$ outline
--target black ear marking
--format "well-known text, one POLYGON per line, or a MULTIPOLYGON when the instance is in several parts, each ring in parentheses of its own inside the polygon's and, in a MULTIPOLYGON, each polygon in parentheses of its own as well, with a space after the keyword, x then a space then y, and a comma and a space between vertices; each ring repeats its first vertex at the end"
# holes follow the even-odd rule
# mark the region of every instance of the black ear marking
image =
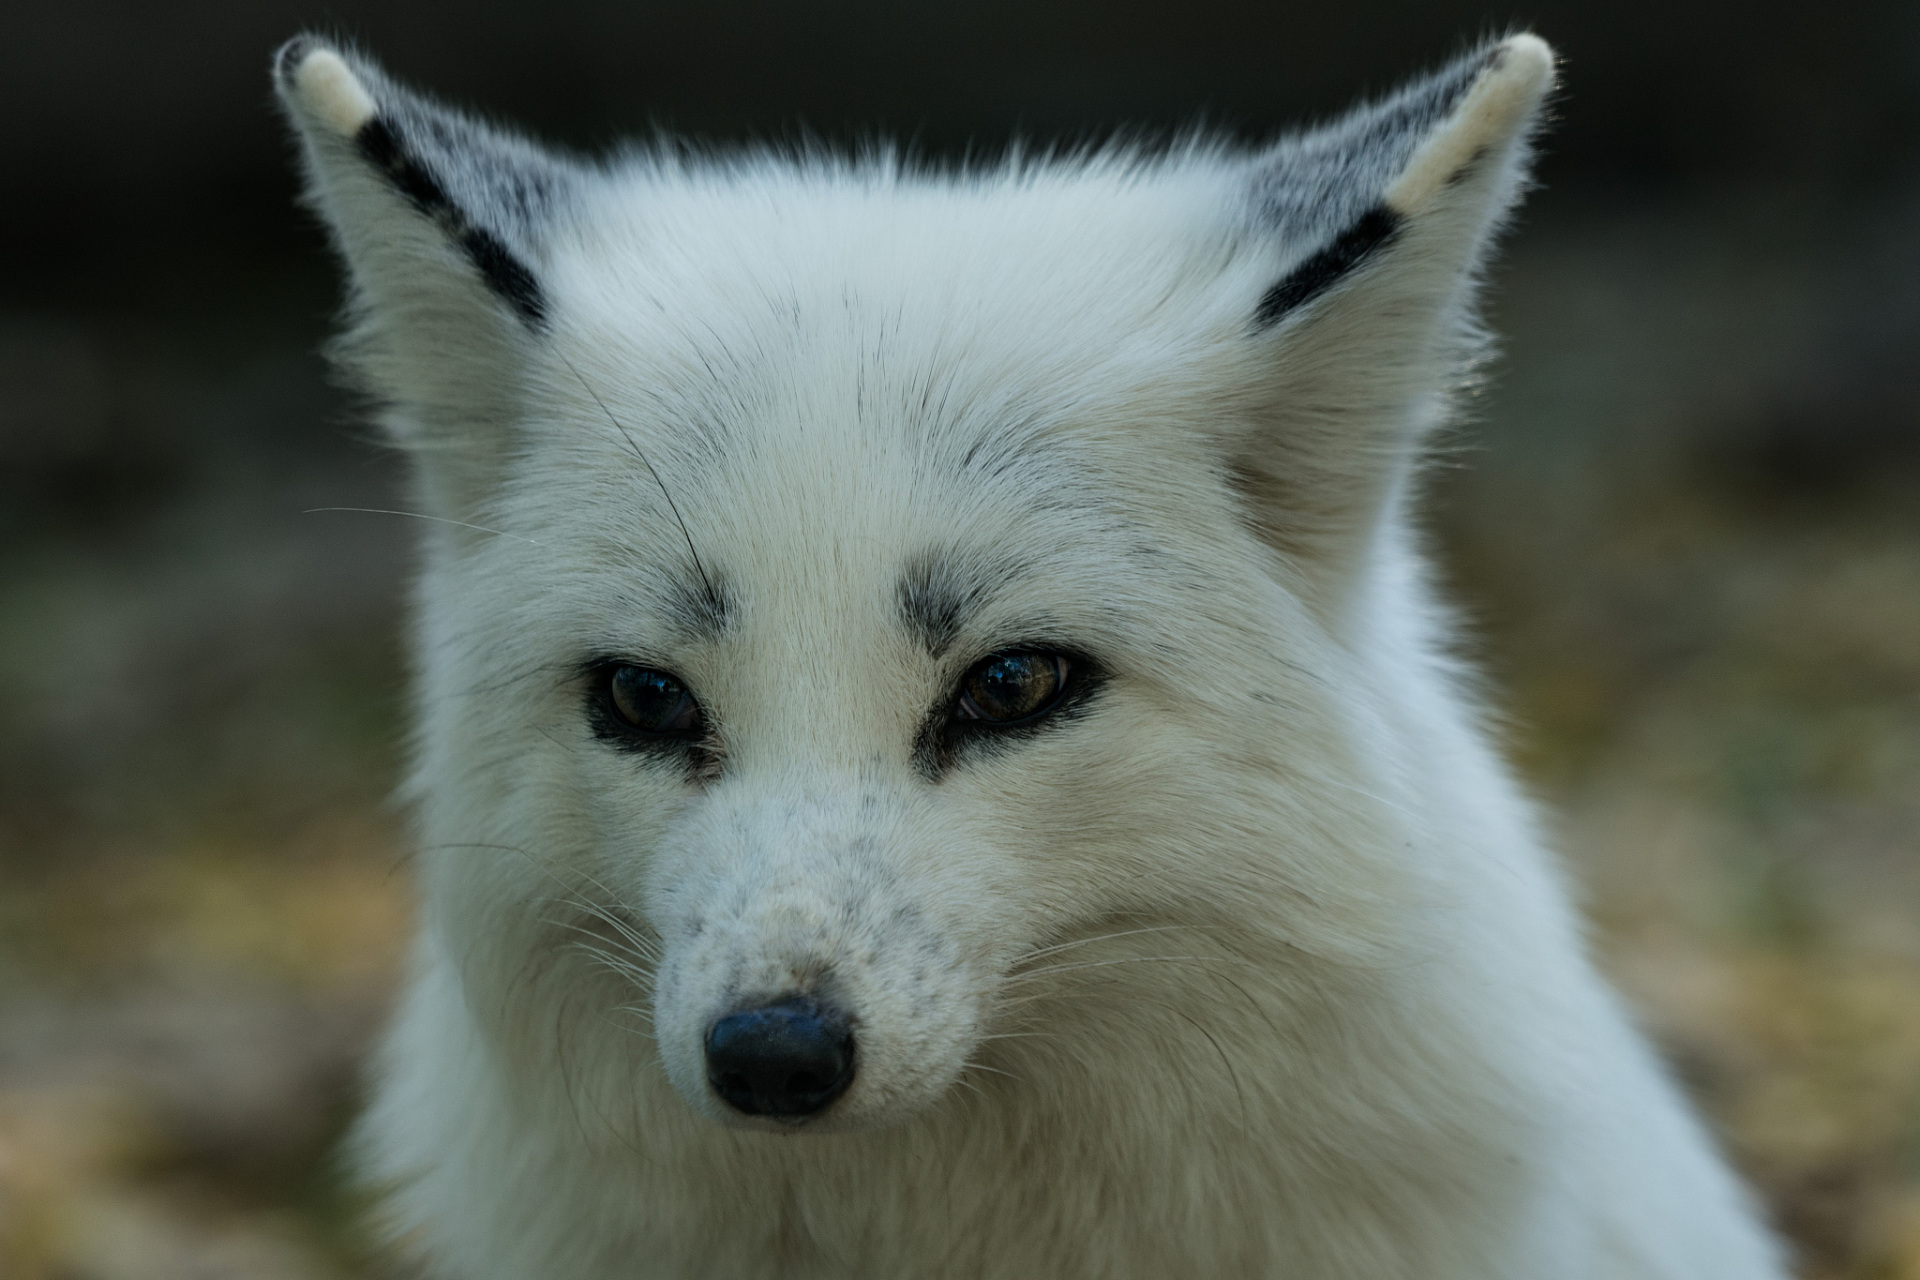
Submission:
MULTIPOLYGON (((1387 198, 1418 152, 1452 116, 1483 77, 1503 68, 1510 51, 1507 42, 1494 42, 1325 127, 1282 139, 1254 163, 1251 186, 1253 226, 1284 243, 1321 245, 1262 295, 1252 320, 1256 331, 1267 329, 1319 299, 1397 238, 1412 210, 1387 198)), ((1483 146, 1460 160, 1446 181, 1466 183, 1483 165, 1490 151, 1483 146)))
POLYGON ((1316 251, 1265 292, 1255 312, 1256 329, 1270 328, 1290 313, 1313 302, 1396 238, 1404 222, 1402 216, 1381 203, 1365 211, 1358 219, 1320 250, 1316 251))
POLYGON ((491 231, 473 224, 451 198, 435 175, 409 151, 394 120, 381 114, 368 121, 353 138, 358 151, 416 210, 436 222, 467 258, 488 288, 509 305, 532 330, 544 330, 548 309, 544 293, 532 271, 491 231))
POLYGON ((391 185, 422 213, 436 219, 457 213, 438 181, 406 153, 391 121, 377 116, 365 123, 353 139, 362 157, 382 173, 391 185))

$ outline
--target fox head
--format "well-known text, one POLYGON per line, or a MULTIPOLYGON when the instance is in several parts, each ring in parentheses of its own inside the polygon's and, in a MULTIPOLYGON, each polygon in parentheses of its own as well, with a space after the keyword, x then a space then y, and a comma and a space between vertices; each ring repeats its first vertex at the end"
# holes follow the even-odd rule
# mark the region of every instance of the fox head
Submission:
POLYGON ((1418 951, 1434 886, 1396 727, 1414 697, 1380 674, 1379 651, 1428 652, 1406 509, 1423 448, 1474 353, 1473 285, 1493 234, 1517 195, 1553 63, 1542 41, 1518 34, 1327 126, 1249 153, 1202 139, 941 172, 901 158, 757 153, 703 160, 664 148, 594 162, 554 151, 404 90, 351 50, 302 37, 277 56, 277 87, 302 142, 311 194, 351 278, 343 358, 413 462, 424 548, 417 623, 423 970, 458 996, 507 1079, 560 1080, 619 1130, 641 1122, 831 1132, 906 1122, 968 1098, 1171 1087, 1108 1065, 1141 1047, 1210 1060, 1250 1045, 1231 1016, 1199 1026, 1191 1010, 1255 983, 1237 1020, 1312 1019, 1326 976, 1418 951))

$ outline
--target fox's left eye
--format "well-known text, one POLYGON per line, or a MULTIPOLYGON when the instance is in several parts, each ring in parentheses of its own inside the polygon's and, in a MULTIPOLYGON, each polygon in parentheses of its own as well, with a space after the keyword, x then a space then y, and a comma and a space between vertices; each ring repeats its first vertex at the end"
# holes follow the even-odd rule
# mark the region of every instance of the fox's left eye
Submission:
POLYGON ((1000 725, 1018 724, 1036 718, 1055 708, 1065 693, 1069 671, 1068 658, 1054 652, 1018 651, 994 654, 976 664, 963 677, 955 712, 957 718, 1000 725))
POLYGON ((622 729, 648 735, 680 735, 690 733, 700 726, 700 707, 682 681, 667 672, 630 664, 616 664, 606 669, 605 700, 622 729))

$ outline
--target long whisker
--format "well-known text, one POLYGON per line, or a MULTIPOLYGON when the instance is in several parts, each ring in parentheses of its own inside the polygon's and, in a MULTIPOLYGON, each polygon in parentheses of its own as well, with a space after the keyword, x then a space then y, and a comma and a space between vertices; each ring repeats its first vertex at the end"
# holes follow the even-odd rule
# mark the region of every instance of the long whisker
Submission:
POLYGON ((1055 945, 1030 951, 1014 962, 1014 969, 1038 959, 1072 949, 1097 943, 1136 935, 1202 927, 1195 925, 1165 925, 1139 928, 1072 940, 1055 945))
POLYGON ((1146 963, 1199 963, 1232 962, 1230 957, 1186 956, 1146 956, 1142 957, 1128 957, 1051 966, 1012 975, 1005 982, 1009 986, 1047 976, 1068 972, 1122 965, 1146 963))
POLYGON ((653 1018, 650 1012, 639 1006, 626 1005, 617 1007, 616 1012, 625 1013, 644 1020, 650 1029, 653 1024, 653 1018))
MULTIPOLYGON (((637 956, 651 963, 660 960, 659 949, 653 941, 616 913, 614 908, 579 895, 575 887, 543 860, 530 851, 515 845, 481 842, 446 842, 425 847, 431 849, 453 849, 466 848, 496 850, 518 854, 568 893, 569 897, 556 900, 562 905, 574 907, 607 924, 621 937, 637 956)), ((571 872, 617 903, 621 897, 601 880, 584 870, 569 868, 571 872)), ((563 922, 550 921, 557 925, 563 922)))
POLYGON ((637 985, 648 975, 606 951, 583 944, 575 944, 577 949, 593 957, 610 970, 623 979, 637 985))
POLYGON ((415 512, 397 510, 339 506, 328 506, 319 508, 305 509, 301 514, 309 514, 329 512, 349 512, 393 515, 449 524, 527 543, 536 546, 546 545, 530 538, 467 522, 415 512))
MULTIPOLYGON (((588 942, 575 942, 570 945, 601 957, 638 982, 649 985, 660 961, 657 955, 639 948, 618 937, 611 938, 576 921, 547 918, 542 921, 551 927, 577 934, 588 942)), ((579 904, 561 904, 571 906, 579 904)))
MULTIPOLYGON (((571 948, 594 958, 603 965, 636 986, 645 986, 650 983, 653 975, 650 969, 622 955, 590 942, 575 941, 569 944, 571 948)), ((561 924, 560 927, 573 929, 590 938, 595 936, 573 926, 561 924)))
POLYGON ((954 1084, 969 1090, 983 1099, 986 1099, 986 1094, 975 1084, 967 1080, 963 1075, 954 1079, 954 1084))
POLYGON ((674 500, 657 471, 641 450, 632 435, 614 415, 599 394, 565 355, 556 353, 600 408, 612 425, 616 428, 653 479, 667 503, 675 521, 681 532, 706 591, 709 600, 717 600, 718 596, 698 554, 687 526, 674 500))
POLYGON ((646 1027, 633 1026, 619 1020, 612 1015, 635 1012, 631 1007, 618 1007, 603 1015, 601 1021, 617 1031, 651 1044, 657 1044, 650 1022, 646 1027))
POLYGON ((627 943, 632 950, 650 960, 659 960, 659 950, 653 941, 617 915, 611 908, 582 897, 576 897, 568 902, 609 926, 627 943))
POLYGON ((1055 1040, 1064 1040, 1069 1038, 1058 1033, 1035 1031, 1013 1031, 991 1034, 980 1037, 980 1043, 992 1041, 1020 1038, 1045 1038, 1055 1040))
POLYGON ((1003 1076, 1019 1082, 1020 1077, 1012 1073, 972 1061, 963 1064, 963 1069, 969 1071, 982 1071, 1003 1076))
POLYGON ((652 976, 651 957, 625 948, 623 954, 618 951, 610 951, 598 944, 604 941, 603 936, 572 922, 549 919, 543 922, 554 927, 579 934, 592 942, 577 942, 569 944, 580 950, 600 958, 611 967, 625 974, 650 980, 652 976))

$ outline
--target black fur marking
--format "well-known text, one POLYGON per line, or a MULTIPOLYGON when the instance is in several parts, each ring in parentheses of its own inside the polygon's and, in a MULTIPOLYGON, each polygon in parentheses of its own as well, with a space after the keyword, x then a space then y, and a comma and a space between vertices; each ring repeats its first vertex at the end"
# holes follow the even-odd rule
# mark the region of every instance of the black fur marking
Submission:
POLYGON ((1258 329, 1269 328, 1294 311, 1316 300, 1396 237, 1404 222, 1403 217, 1384 205, 1375 205, 1324 247, 1308 257, 1262 296, 1254 320, 1258 329))
POLYGON ((975 563, 957 555, 926 552, 910 561, 898 584, 897 599, 901 619, 909 632, 933 657, 943 657, 970 619, 995 587, 1014 578, 1022 571, 1018 564, 975 563))
POLYGON ((899 581, 897 599, 901 617, 908 630, 930 654, 936 657, 943 656, 957 637, 967 616, 977 604, 983 591, 980 584, 967 582, 948 559, 928 554, 912 563, 899 581))
POLYGON ((733 612, 733 601, 724 581, 710 584, 703 578, 679 580, 660 598, 659 607, 670 623, 690 641, 711 643, 723 638, 729 626, 733 612))
POLYGON ((1083 718, 1091 709, 1109 677, 1104 667, 1090 656, 1044 640, 998 645, 993 652, 1034 650, 1058 653, 1067 660, 1068 670, 1065 692, 1049 711, 1017 724, 999 724, 957 717, 958 691, 932 707, 916 735, 912 756, 916 770, 930 782, 939 782, 959 764, 1004 753, 1083 718))
POLYGON ((408 150, 392 119, 378 115, 361 127, 353 139, 358 150, 415 209, 438 224, 476 269, 485 285, 514 310, 532 330, 544 329, 548 304, 534 274, 494 233, 472 224, 431 171, 408 150))
POLYGON ((544 296, 532 272, 512 254, 498 238, 483 229, 469 228, 459 236, 458 243, 490 288, 512 307, 530 327, 537 329, 544 327, 547 311, 544 296))
POLYGON ((386 177, 390 184, 420 212, 436 221, 445 218, 460 220, 460 215, 437 180, 408 154, 391 122, 384 117, 376 116, 364 124, 354 137, 355 145, 363 157, 386 177))

